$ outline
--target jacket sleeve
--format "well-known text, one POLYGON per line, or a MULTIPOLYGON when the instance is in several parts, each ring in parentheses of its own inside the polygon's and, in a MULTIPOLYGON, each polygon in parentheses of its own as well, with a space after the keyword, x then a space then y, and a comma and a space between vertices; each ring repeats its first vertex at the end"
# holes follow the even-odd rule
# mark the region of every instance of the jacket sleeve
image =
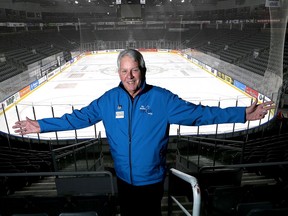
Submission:
POLYGON ((92 102, 87 106, 79 110, 75 110, 70 114, 65 114, 61 117, 57 118, 46 118, 38 120, 39 126, 40 124, 41 133, 46 132, 62 131, 78 129, 90 126, 102 120, 101 113, 101 111, 99 107, 99 100, 95 100, 92 102))
POLYGON ((208 106, 198 105, 185 101, 180 98, 176 95, 175 95, 170 98, 168 103, 169 105, 168 115, 169 123, 173 124, 177 124, 193 126, 208 125, 212 124, 231 123, 246 123, 246 107, 232 107, 224 108, 208 106))

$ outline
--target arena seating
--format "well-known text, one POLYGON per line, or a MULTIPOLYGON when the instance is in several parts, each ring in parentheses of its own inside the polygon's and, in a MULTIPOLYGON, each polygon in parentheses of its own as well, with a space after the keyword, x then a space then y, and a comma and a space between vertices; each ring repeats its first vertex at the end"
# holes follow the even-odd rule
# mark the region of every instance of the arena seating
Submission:
POLYGON ((279 210, 279 215, 287 215, 287 207, 288 201, 286 196, 288 188, 288 170, 287 133, 277 134, 272 135, 268 134, 263 135, 254 133, 248 141, 238 141, 243 139, 228 140, 208 138, 204 137, 193 142, 193 137, 189 138, 184 136, 179 142, 178 148, 179 154, 183 155, 180 163, 197 176, 202 193, 203 207, 204 215, 215 216, 232 216, 263 215, 261 216, 276 214, 279 210), (189 155, 190 162, 184 159, 189 157, 185 155, 189 155), (197 159, 192 161, 193 154, 197 159), (268 163, 264 167, 264 163, 268 163), (201 142, 201 147, 198 146, 201 142), (200 161, 197 165, 199 159, 200 161))
POLYGON ((9 63, 5 62, 0 62, 0 82, 1 82, 14 76, 21 73, 22 71, 22 70, 9 63))
MULTIPOLYGON (((43 151, 24 149, 15 148, 11 148, 3 146, 0 146, 0 173, 14 173, 41 172, 45 172, 52 171, 52 163, 51 156, 49 152, 43 151)), ((8 194, 13 194, 13 192, 20 189, 25 186, 29 185, 39 179, 39 177, 5 177, 0 180, 1 195, 8 194)))
POLYGON ((115 201, 113 197, 105 196, 68 196, 46 197, 37 196, 37 197, 29 196, 31 197, 0 197, 0 204, 1 214, 6 215, 12 216, 14 214, 27 214, 31 215, 35 214, 46 214, 50 216, 57 216, 64 215, 68 215, 90 216, 98 214, 99 215, 111 216, 115 215, 116 209, 115 201), (13 208, 10 207, 13 206, 13 208))
POLYGON ((50 31, 46 32, 37 31, 32 34, 32 36, 36 38, 40 41, 42 42, 41 45, 45 44, 50 46, 53 45, 54 49, 65 51, 71 51, 77 49, 79 49, 80 41, 80 36, 79 31, 71 30, 64 30, 60 32, 56 32, 54 29, 54 31, 50 31))
MULTIPOLYGON (((196 49, 214 56, 218 56, 222 60, 237 65, 257 74, 263 75, 267 68, 270 42, 270 37, 269 32, 263 31, 259 29, 247 28, 242 30, 232 29, 207 29, 202 30, 192 29, 181 33, 160 29, 145 29, 145 33, 140 29, 133 30, 133 39, 138 41, 145 40, 172 40, 176 41, 181 40, 188 48, 196 49)), ((2 81, 22 71, 27 65, 61 51, 70 51, 79 48, 80 43, 94 43, 97 41, 126 41, 130 36, 128 30, 98 30, 87 28, 83 28, 80 32, 70 27, 59 32, 55 30, 28 32, 13 34, 6 36, 1 36, 0 40, 10 41, 1 44, 0 51, 5 54, 6 60, 10 68, 14 68, 12 72, 4 68, 0 67, 1 73, 10 74, 2 77, 2 81), (117 33, 117 39, 114 37, 117 33)), ((284 68, 288 59, 284 56, 284 68)))
MULTIPOLYGON (((0 52, 5 59, 4 61, 0 62, 0 82, 1 82, 19 74, 26 70, 28 66, 38 61, 38 66, 41 60, 58 53, 64 52, 64 56, 67 56, 67 52, 79 47, 79 38, 75 40, 67 38, 61 34, 45 32, 45 33, 37 31, 33 33, 28 32, 13 34, 1 35, 0 40, 4 43, 1 43, 0 52)), ((72 34, 75 35, 76 33, 72 34)))

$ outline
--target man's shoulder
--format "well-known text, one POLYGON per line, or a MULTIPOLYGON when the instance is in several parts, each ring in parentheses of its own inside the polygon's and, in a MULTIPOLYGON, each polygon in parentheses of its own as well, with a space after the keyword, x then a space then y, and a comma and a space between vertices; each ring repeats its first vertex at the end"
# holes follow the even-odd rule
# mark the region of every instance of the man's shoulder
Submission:
POLYGON ((115 86, 117 87, 114 87, 108 90, 103 94, 105 95, 114 94, 119 92, 123 90, 122 89, 120 86, 115 86))
POLYGON ((169 90, 165 88, 160 86, 148 85, 150 90, 151 90, 156 93, 163 94, 171 94, 173 93, 169 90))

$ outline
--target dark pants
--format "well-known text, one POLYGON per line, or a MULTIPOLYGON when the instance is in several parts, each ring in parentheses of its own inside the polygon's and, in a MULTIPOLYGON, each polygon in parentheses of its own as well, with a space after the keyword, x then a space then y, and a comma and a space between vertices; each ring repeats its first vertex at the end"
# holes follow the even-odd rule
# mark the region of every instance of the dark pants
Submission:
POLYGON ((161 201, 163 196, 164 190, 164 186, 163 182, 158 183, 150 185, 140 186, 134 186, 127 183, 118 178, 117 177, 118 195, 119 193, 120 210, 121 216, 148 216, 146 215, 153 216, 161 216, 161 201))

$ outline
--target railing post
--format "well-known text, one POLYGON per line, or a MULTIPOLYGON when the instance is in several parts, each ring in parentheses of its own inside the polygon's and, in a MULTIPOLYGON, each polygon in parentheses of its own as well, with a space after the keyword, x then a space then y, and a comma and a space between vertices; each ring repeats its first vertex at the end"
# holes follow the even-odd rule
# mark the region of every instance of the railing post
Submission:
POLYGON ((86 144, 86 142, 84 146, 86 147, 84 148, 85 154, 86 166, 86 170, 89 170, 89 164, 88 159, 89 161, 88 154, 86 144))
MULTIPOLYGON (((73 130, 75 131, 75 143, 79 142, 78 141, 77 134, 77 130, 73 130)), ((74 106, 72 104, 72 113, 74 110, 74 106)))
POLYGON ((51 154, 53 166, 54 168, 54 172, 58 172, 57 161, 56 163, 56 158, 54 150, 51 150, 51 154))
MULTIPOLYGON (((34 118, 34 120, 37 120, 36 115, 35 108, 33 104, 32 103, 32 107, 34 118)), ((37 134, 38 140, 38 144, 40 144, 40 137, 38 132, 37 134)), ((31 149, 31 146, 30 147, 31 149)))
MULTIPOLYGON (((17 120, 20 121, 20 117, 18 107, 16 104, 15 107, 17 116, 17 120)), ((24 141, 24 136, 22 135, 21 135, 23 143, 24 141)), ((8 132, 10 135, 9 128, 6 128, 8 129, 8 132)))
MULTIPOLYGON (((53 119, 55 117, 54 110, 54 108, 51 104, 51 109, 53 119)), ((55 131, 55 133, 57 145, 59 144, 58 135, 57 131, 55 131)))
MULTIPOLYGON (((216 124, 215 137, 216 138, 217 138, 218 132, 218 130, 219 124, 216 124)), ((221 103, 220 98, 218 102, 218 106, 220 109, 221 103)))
POLYGON ((171 194, 172 196, 171 191, 172 186, 171 182, 172 170, 169 170, 168 186, 168 198, 167 203, 168 201, 168 206, 167 215, 170 216, 171 216, 172 212, 172 201, 171 194))
MULTIPOLYGON (((249 137, 249 131, 250 121, 248 121, 246 131, 246 135, 245 142, 247 142, 249 137)), ((251 98, 250 104, 251 106, 253 102, 253 98, 251 98)))
POLYGON ((73 154, 73 158, 74 162, 75 171, 77 171, 77 162, 75 150, 75 148, 73 145, 73 151, 72 149, 73 154))
MULTIPOLYGON (((236 123, 233 123, 232 136, 233 138, 234 136, 234 135, 236 123)), ((237 97, 235 106, 238 107, 238 95, 237 97)))
POLYGON ((97 137, 97 128, 95 123, 94 125, 94 133, 96 139, 97 137))
POLYGON ((8 133, 7 134, 7 138, 9 147, 11 150, 10 136, 9 126, 8 123, 6 114, 3 102, 2 104, 2 108, 4 116, 7 129, 8 133))

